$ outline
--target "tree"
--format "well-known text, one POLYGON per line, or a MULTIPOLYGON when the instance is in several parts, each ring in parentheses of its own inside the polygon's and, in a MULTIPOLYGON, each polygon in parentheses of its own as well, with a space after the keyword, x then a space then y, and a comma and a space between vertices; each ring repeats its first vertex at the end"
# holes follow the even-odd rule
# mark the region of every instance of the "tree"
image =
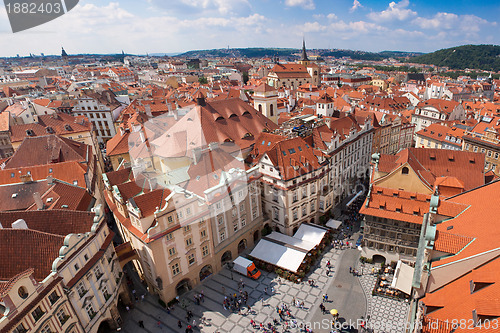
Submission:
POLYGON ((198 80, 200 84, 207 84, 208 82, 207 78, 203 76, 201 78, 200 76, 198 80))
POLYGON ((243 72, 242 76, 243 82, 246 85, 249 79, 249 77, 248 72, 243 72))

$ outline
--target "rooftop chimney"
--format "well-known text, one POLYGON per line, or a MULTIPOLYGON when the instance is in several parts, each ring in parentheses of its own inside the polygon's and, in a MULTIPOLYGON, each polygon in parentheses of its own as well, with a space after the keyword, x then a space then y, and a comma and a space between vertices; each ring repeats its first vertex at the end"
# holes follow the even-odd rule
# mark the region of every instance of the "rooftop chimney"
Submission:
POLYGON ((199 147, 195 147, 197 148, 193 148, 192 150, 194 165, 196 165, 200 159, 201 155, 201 148, 199 147))
POLYGON ((145 112, 148 116, 148 117, 152 118, 153 116, 151 111, 151 107, 150 104, 146 104, 148 105, 145 105, 145 112))
POLYGON ((44 208, 44 204, 42 200, 41 196, 39 192, 35 192, 34 194, 33 192, 33 197, 38 210, 43 210, 44 208))
POLYGON ((49 185, 53 185, 54 184, 54 180, 53 177, 49 175, 46 179, 47 180, 47 184, 49 185))

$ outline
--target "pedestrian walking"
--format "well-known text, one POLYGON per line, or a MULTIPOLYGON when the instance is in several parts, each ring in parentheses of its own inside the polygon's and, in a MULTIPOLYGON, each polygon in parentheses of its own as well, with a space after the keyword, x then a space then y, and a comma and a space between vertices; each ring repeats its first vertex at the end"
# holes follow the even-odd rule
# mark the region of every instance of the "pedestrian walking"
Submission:
POLYGON ((275 292, 275 291, 274 287, 271 287, 271 294, 274 294, 275 292))
POLYGON ((144 301, 145 296, 143 293, 141 296, 141 301, 144 301))
POLYGON ((195 327, 196 327, 196 321, 197 320, 193 319, 192 326, 195 327))
POLYGON ((129 312, 130 311, 130 307, 128 306, 126 306, 126 311, 129 312))
POLYGON ((182 323, 179 319, 177 324, 179 328, 182 328, 182 323))
POLYGON ((225 295, 226 295, 226 290, 224 286, 222 286, 222 294, 225 295))
POLYGON ((144 328, 144 323, 141 319, 138 323, 139 327, 144 328))
POLYGON ((264 290, 265 294, 267 295, 268 294, 267 287, 265 287, 264 290))

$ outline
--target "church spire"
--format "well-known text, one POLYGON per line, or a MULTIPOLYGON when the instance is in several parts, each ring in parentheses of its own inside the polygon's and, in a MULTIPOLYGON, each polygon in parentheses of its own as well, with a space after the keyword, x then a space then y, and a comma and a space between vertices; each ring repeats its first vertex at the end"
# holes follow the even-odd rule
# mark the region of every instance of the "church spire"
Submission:
POLYGON ((309 61, 308 57, 307 56, 305 44, 305 39, 303 38, 302 55, 301 61, 309 61))

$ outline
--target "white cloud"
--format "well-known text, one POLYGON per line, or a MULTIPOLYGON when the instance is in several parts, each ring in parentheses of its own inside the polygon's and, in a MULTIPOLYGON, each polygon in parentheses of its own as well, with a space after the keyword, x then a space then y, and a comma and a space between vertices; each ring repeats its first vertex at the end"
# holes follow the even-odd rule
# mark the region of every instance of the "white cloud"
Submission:
POLYGON ((350 12, 354 12, 355 11, 359 8, 363 7, 361 3, 357 0, 355 0, 353 1, 353 5, 350 9, 350 12))
POLYGON ((337 15, 333 14, 335 13, 331 13, 327 15, 327 18, 330 20, 336 20, 338 18, 337 15))
POLYGON ((409 4, 409 0, 402 0, 397 3, 394 1, 390 3, 387 9, 380 12, 373 12, 367 15, 369 18, 375 21, 380 22, 388 22, 396 20, 402 21, 414 16, 418 14, 416 12, 408 8, 409 4))
POLYGON ((474 15, 459 15, 452 13, 441 12, 436 14, 431 18, 426 18, 420 17, 416 18, 411 22, 424 29, 432 29, 455 30, 468 31, 475 32, 479 32, 482 26, 486 25, 490 25, 495 26, 497 22, 490 22, 474 15))
POLYGON ((311 10, 315 9, 315 5, 313 0, 285 0, 285 5, 290 7, 294 7, 299 6, 303 8, 304 9, 311 10))

